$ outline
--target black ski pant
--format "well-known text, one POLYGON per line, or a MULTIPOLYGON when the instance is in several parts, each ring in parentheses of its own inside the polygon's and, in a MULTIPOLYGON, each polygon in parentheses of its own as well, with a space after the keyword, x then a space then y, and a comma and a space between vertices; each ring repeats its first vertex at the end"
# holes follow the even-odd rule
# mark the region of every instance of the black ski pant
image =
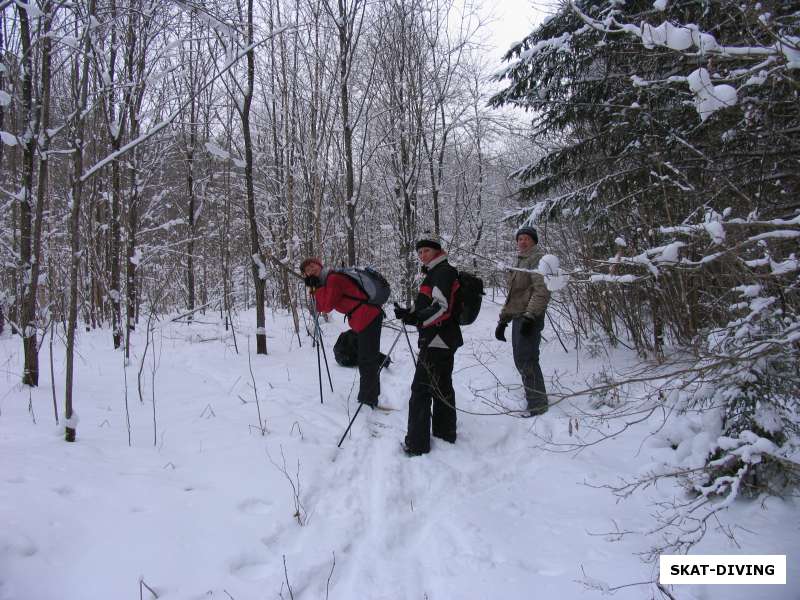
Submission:
POLYGON ((455 396, 452 383, 455 350, 434 348, 422 348, 419 354, 415 373, 411 388, 408 416, 408 430, 405 440, 407 448, 416 453, 426 453, 430 451, 431 425, 434 436, 452 443, 456 442, 456 423, 455 396))
POLYGON ((380 343, 383 314, 381 311, 363 331, 357 332, 358 350, 358 366, 360 378, 358 397, 358 402, 372 406, 377 406, 380 390, 379 370, 381 361, 380 350, 380 343))
POLYGON ((535 319, 532 331, 527 335, 522 334, 523 317, 517 317, 512 320, 512 337, 513 353, 515 365, 521 376, 528 409, 538 409, 547 408, 548 404, 544 380, 540 365, 540 350, 541 336, 544 326, 544 314, 535 319))

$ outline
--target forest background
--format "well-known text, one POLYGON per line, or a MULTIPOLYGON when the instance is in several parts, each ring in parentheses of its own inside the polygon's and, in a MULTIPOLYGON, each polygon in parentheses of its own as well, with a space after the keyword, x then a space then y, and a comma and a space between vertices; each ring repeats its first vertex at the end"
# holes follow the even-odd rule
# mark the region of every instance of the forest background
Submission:
POLYGON ((545 273, 558 293, 551 307, 563 343, 599 351, 622 344, 637 353, 642 363, 624 372, 607 372, 580 390, 553 385, 552 401, 587 395, 595 400, 587 419, 625 426, 658 413, 665 421, 712 414, 715 432, 700 464, 671 464, 630 483, 631 490, 663 478, 678 478, 691 493, 672 514, 693 524, 665 545, 681 551, 692 547, 713 514, 741 495, 792 494, 796 490, 800 335, 797 240, 800 235, 800 7, 797 2, 613 1, 555 3, 545 23, 509 50, 501 72, 481 53, 479 13, 446 0, 166 2, 111 0, 12 2, 0 0, 0 327, 18 337, 24 349, 23 385, 39 385, 39 349, 56 335, 65 345, 64 413, 67 440, 75 440, 74 349, 80 332, 107 329, 109 346, 130 356, 130 333, 160 315, 216 313, 227 323, 233 313, 254 307, 255 354, 267 354, 267 307, 289 311, 298 337, 305 326, 306 292, 293 272, 302 256, 318 255, 331 265, 374 264, 390 279, 398 301, 410 301, 417 268, 412 244, 423 233, 441 237, 456 264, 480 273, 489 289, 501 286, 514 227, 523 221, 538 224, 542 245, 560 259, 560 269, 545 273), (528 110, 525 123, 496 110, 505 105, 528 110), (629 388, 649 381, 649 392, 631 402, 629 388))

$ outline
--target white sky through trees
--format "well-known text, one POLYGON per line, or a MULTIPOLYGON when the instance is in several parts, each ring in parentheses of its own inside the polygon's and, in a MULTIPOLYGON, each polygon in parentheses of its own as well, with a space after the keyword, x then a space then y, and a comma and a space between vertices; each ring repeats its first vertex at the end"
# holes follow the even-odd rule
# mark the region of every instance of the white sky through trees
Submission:
POLYGON ((495 3, 487 2, 481 12, 485 16, 491 20, 487 25, 487 53, 489 58, 495 60, 499 63, 503 54, 508 50, 513 43, 522 39, 551 12, 552 0, 501 0, 495 3))

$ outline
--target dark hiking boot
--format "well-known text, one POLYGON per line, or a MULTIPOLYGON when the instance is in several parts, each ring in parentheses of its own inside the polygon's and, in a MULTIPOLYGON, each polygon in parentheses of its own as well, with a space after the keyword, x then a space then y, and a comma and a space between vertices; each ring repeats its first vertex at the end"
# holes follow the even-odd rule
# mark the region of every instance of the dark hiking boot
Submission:
POLYGON ((522 412, 520 416, 524 418, 528 418, 545 414, 548 410, 548 405, 543 405, 541 406, 529 406, 526 410, 522 412))
POLYGON ((420 456, 427 453, 427 452, 418 451, 408 446, 405 442, 401 442, 401 447, 405 455, 409 457, 413 457, 420 456))

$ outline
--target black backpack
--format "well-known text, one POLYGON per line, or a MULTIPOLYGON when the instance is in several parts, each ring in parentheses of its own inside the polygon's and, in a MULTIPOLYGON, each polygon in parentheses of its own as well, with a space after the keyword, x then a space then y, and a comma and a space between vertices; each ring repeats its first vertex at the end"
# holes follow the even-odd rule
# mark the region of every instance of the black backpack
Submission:
MULTIPOLYGON (((358 364, 358 341, 357 334, 351 330, 347 330, 340 334, 334 346, 333 350, 335 359, 338 364, 345 367, 356 367, 358 364)), ((385 360, 387 367, 392 360, 386 360, 386 355, 380 352, 378 354, 379 364, 383 364, 385 360)))
POLYGON ((333 349, 335 359, 338 364, 345 367, 352 367, 357 366, 358 347, 357 338, 357 334, 351 330, 347 330, 339 335, 333 349))
POLYGON ((484 285, 482 279, 466 271, 459 271, 458 278, 460 284, 456 296, 458 321, 460 325, 468 325, 473 323, 479 314, 484 293, 484 285))
POLYGON ((357 299, 363 303, 369 304, 378 307, 382 306, 390 297, 391 291, 388 281, 377 271, 372 268, 368 267, 352 267, 337 269, 333 271, 342 274, 352 279, 363 293, 367 296, 367 300, 357 299))

